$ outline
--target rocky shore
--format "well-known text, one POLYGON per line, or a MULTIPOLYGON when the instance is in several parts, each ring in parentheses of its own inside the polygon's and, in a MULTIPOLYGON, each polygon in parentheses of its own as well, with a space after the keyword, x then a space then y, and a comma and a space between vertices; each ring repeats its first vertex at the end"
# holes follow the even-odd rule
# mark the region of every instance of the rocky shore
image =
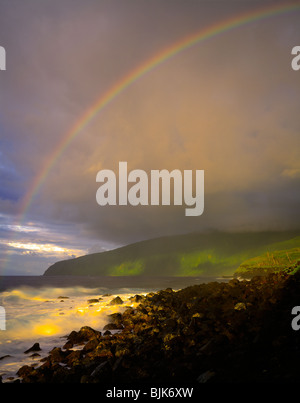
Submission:
POLYGON ((300 333, 292 329, 291 322, 294 317, 291 313, 293 307, 300 304, 300 273, 292 275, 279 273, 261 277, 255 277, 248 281, 231 280, 227 282, 214 282, 188 287, 176 292, 171 289, 149 294, 145 296, 136 295, 133 300, 136 304, 135 308, 129 307, 122 313, 116 313, 109 316, 107 325, 102 332, 86 326, 77 331, 72 331, 66 338, 64 348, 54 348, 46 358, 42 359, 38 367, 24 366, 18 370, 19 379, 13 382, 30 383, 76 383, 121 384, 156 384, 168 383, 187 384, 247 382, 279 382, 290 383, 299 381, 300 333))

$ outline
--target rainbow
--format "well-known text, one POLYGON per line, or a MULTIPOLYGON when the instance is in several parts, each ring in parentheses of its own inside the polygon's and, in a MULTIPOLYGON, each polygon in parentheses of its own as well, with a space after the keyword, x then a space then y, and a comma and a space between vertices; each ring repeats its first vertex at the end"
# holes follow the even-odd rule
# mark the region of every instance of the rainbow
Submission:
POLYGON ((291 12, 300 10, 300 1, 295 2, 284 2, 284 3, 261 8, 243 13, 217 23, 190 35, 174 43, 170 46, 162 50, 136 67, 129 73, 123 77, 96 100, 82 115, 75 123, 68 132, 63 135, 53 151, 48 157, 39 173, 34 179, 30 187, 22 201, 18 216, 16 221, 21 225, 31 204, 47 177, 52 168, 67 148, 71 143, 93 119, 97 115, 119 95, 135 82, 151 71, 182 52, 206 40, 253 22, 291 12))
POLYGON ((121 93, 140 78, 168 60, 182 52, 208 39, 236 28, 249 23, 288 12, 300 10, 300 3, 297 1, 278 5, 261 8, 258 10, 245 13, 215 24, 178 41, 167 48, 162 50, 154 56, 147 60, 117 82, 106 92, 99 97, 82 115, 79 119, 61 139, 52 153, 45 162, 44 166, 39 173, 34 179, 30 187, 21 204, 20 213, 20 218, 25 215, 38 191, 46 179, 53 166, 70 144, 96 115, 100 112, 121 93))

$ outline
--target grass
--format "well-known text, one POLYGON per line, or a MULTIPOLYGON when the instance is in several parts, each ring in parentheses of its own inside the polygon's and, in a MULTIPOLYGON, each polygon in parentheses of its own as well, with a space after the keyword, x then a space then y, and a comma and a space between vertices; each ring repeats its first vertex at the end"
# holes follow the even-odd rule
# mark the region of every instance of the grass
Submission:
POLYGON ((241 264, 235 273, 238 276, 263 274, 267 274, 271 272, 277 272, 284 271, 290 274, 294 273, 300 269, 300 247, 295 247, 295 248, 279 250, 274 251, 270 252, 268 251, 260 256, 255 257, 247 260, 241 264))

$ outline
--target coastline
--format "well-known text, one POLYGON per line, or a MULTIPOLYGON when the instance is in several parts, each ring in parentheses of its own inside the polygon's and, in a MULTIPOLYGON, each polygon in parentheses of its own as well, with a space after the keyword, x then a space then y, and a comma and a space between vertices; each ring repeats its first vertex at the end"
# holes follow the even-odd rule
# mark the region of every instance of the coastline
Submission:
MULTIPOLYGON (((164 288, 171 287, 174 289, 180 289, 192 285, 205 283, 213 281, 217 278, 216 276, 157 276, 89 276, 69 275, 47 276, 42 275, 36 276, 23 276, 18 275, 14 276, 0 276, 0 293, 10 289, 25 287, 37 287, 41 288, 52 287, 75 287, 80 286, 88 289, 93 288, 99 288, 108 289, 112 291, 116 291, 127 288, 132 289, 144 289, 147 293, 154 290, 158 291, 164 288)), ((234 276, 217 276, 219 281, 227 281, 234 276)))
POLYGON ((300 344, 297 332, 291 328, 291 310, 298 302, 300 287, 300 274, 290 276, 283 273, 279 273, 244 281, 233 279, 227 282, 213 282, 190 286, 175 292, 170 288, 160 291, 134 297, 135 307, 127 307, 124 312, 110 315, 107 325, 102 333, 92 328, 85 326, 70 333, 66 338, 63 348, 56 347, 35 367, 26 365, 19 369, 17 383, 72 383, 125 384, 184 384, 198 385, 204 383, 250 383, 279 382, 290 383, 298 380, 298 364, 300 356, 300 344))

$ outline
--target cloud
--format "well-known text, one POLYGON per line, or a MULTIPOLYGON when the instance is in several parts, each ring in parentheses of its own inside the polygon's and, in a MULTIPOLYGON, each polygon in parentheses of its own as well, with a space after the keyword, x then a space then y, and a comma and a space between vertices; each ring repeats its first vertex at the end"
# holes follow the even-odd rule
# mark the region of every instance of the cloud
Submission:
MULTIPOLYGON (((299 74, 291 69, 291 50, 300 34, 299 13, 295 12, 255 22, 207 40, 181 53, 141 77, 104 108, 76 137, 53 166, 23 219, 52 230, 36 240, 23 228, 22 237, 16 226, 11 228, 10 242, 28 244, 52 244, 63 249, 96 251, 148 237, 213 228, 231 229, 272 229, 299 225, 299 216, 295 206, 298 200, 295 186, 299 173, 299 121, 300 87, 299 74), (184 209, 179 207, 99 207, 96 202, 96 173, 102 168, 117 171, 119 161, 127 161, 129 169, 205 170, 205 207, 203 216, 191 219, 184 216, 184 209)), ((7 71, 0 78, 1 159, 0 163, 1 181, 0 204, 2 214, 10 215, 7 225, 17 225, 14 219, 20 210, 22 200, 64 136, 100 96, 143 62, 180 39, 243 11, 253 9, 253 2, 186 2, 165 0, 145 2, 131 0, 121 1, 79 1, 25 2, 17 1, 3 3, 0 19, 0 36, 7 53, 7 71)), ((2 233, 3 239, 7 241, 7 233, 2 233)))
POLYGON ((288 169, 289 168, 283 170, 285 171, 282 172, 282 176, 286 177, 295 178, 300 178, 300 169, 298 168, 290 168, 288 169))

